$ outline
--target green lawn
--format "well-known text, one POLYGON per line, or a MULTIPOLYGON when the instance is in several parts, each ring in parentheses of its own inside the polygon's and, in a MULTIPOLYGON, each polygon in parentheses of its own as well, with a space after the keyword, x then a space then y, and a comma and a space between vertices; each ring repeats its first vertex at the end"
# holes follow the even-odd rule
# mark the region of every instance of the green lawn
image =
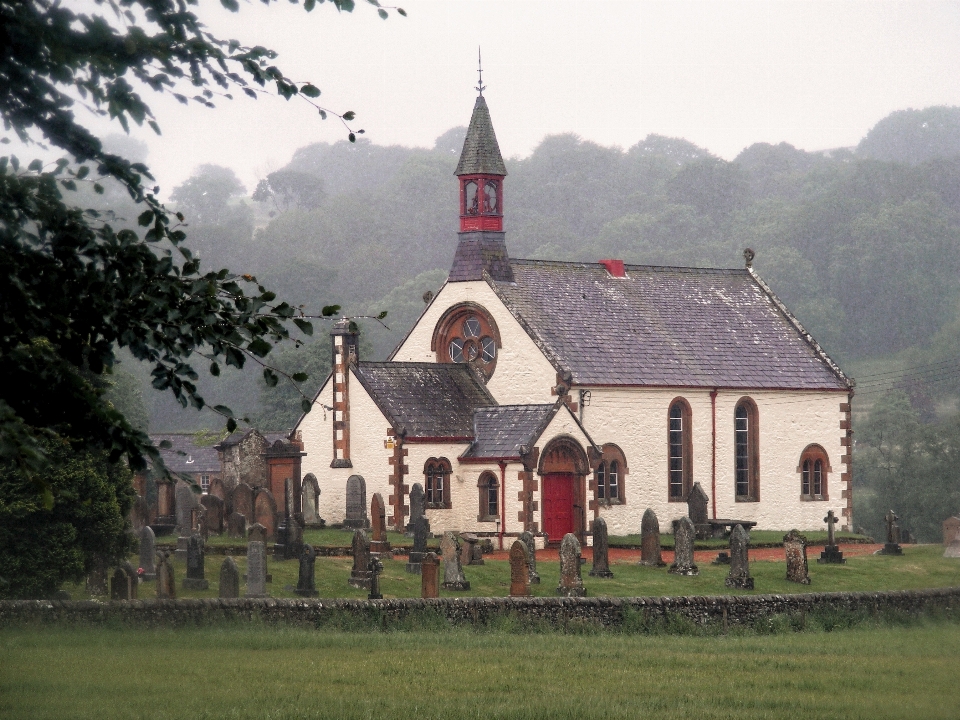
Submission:
MULTIPOLYGON (((611 567, 616 577, 610 579, 589 578, 590 561, 583 566, 583 580, 590 596, 658 596, 777 593, 894 590, 960 586, 960 560, 942 558, 943 548, 938 545, 905 545, 902 557, 868 555, 849 558, 846 565, 818 565, 813 560, 819 553, 810 552, 811 586, 803 586, 785 581, 785 562, 751 562, 751 574, 755 577, 756 591, 731 591, 723 585, 729 567, 702 563, 699 577, 681 577, 669 574, 666 569, 640 567, 634 562, 612 562, 611 567)), ((365 598, 367 591, 354 589, 346 583, 353 563, 350 557, 319 557, 316 562, 316 585, 322 598, 365 598)), ((441 596, 506 596, 509 591, 509 563, 487 560, 485 565, 463 568, 472 590, 458 593, 441 591, 441 596)), ((405 572, 406 557, 398 555, 395 560, 385 560, 381 588, 384 597, 420 597, 421 577, 405 572)), ((274 581, 266 586, 273 597, 297 597, 288 587, 297 583, 298 564, 296 560, 281 561, 269 556, 268 569, 274 581)), ((181 590, 179 586, 185 575, 185 565, 175 561, 178 597, 217 597, 221 556, 208 554, 206 558, 206 576, 211 586, 207 592, 181 590)), ((532 586, 533 595, 553 596, 559 580, 559 562, 538 562, 538 570, 543 583, 532 586)), ((145 582, 140 585, 140 598, 155 597, 155 582, 145 582)), ((65 587, 74 599, 87 598, 82 585, 65 587)), ((234 557, 242 574, 246 568, 246 556, 234 557)))
POLYGON ((246 624, 175 630, 33 627, 0 629, 0 718, 103 720, 119 718, 183 719, 426 718, 631 718, 660 718, 808 720, 954 719, 960 715, 960 686, 955 677, 960 651, 960 623, 926 620, 907 627, 871 627, 840 631, 706 637, 615 635, 512 634, 504 631, 480 632, 462 628, 430 632, 351 633, 246 624))

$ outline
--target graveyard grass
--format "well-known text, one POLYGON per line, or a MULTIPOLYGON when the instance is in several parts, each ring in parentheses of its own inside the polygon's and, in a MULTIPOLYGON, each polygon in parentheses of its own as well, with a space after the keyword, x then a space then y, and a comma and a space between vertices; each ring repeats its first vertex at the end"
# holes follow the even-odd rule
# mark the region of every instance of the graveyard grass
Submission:
POLYGON ((956 718, 960 704, 960 683, 956 683, 956 659, 960 654, 960 624, 954 619, 901 620, 904 625, 888 622, 831 632, 782 630, 772 635, 749 633, 711 636, 643 635, 623 633, 519 632, 506 621, 497 628, 352 632, 243 624, 175 630, 77 627, 17 627, 0 630, 0 717, 37 719, 192 718, 267 718, 271 719, 412 717, 437 718, 688 718, 884 720, 888 718, 956 718))

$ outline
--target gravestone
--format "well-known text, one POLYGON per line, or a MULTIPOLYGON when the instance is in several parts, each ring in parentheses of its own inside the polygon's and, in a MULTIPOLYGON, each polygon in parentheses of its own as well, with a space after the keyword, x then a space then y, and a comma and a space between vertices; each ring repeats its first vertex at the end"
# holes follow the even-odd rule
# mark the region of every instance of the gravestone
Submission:
POLYGON ((371 556, 368 567, 370 575, 370 590, 368 594, 368 600, 375 600, 383 599, 382 593, 380 592, 379 577, 383 569, 383 565, 377 556, 371 556))
POLYGON ((425 555, 421 564, 421 598, 439 598, 439 559, 435 553, 430 552, 425 555))
POLYGON ((163 551, 158 554, 156 592, 157 599, 176 599, 174 568, 168 551, 163 551))
POLYGON ((560 551, 560 580, 555 594, 568 597, 582 597, 586 595, 581 575, 581 549, 579 541, 573 533, 567 533, 562 539, 560 551))
POLYGON ((960 533, 960 518, 954 516, 949 518, 942 522, 943 542, 943 546, 949 546, 960 533))
POLYGON ((151 581, 156 579, 155 556, 156 551, 155 546, 155 537, 153 531, 149 526, 145 526, 140 530, 139 537, 140 548, 139 549, 139 566, 143 571, 141 578, 145 581, 151 581))
POLYGON ((319 510, 319 501, 321 492, 318 481, 314 474, 309 473, 302 479, 301 504, 305 525, 310 526, 319 523, 320 519, 319 510))
POLYGON ((525 597, 531 594, 530 588, 528 562, 528 550, 526 545, 523 541, 518 539, 512 545, 509 556, 510 560, 511 581, 510 588, 510 596, 515 597, 525 597))
POLYGON ((215 477, 210 480, 208 491, 208 495, 218 498, 226 503, 227 499, 227 495, 221 477, 215 477))
POLYGON ((370 557, 370 545, 365 531, 358 528, 354 533, 352 545, 353 555, 353 565, 348 584, 353 587, 357 588, 370 589, 369 563, 370 557))
POLYGON ((414 524, 413 533, 414 542, 413 547, 408 556, 408 561, 406 565, 406 572, 413 574, 420 574, 421 570, 421 564, 426 551, 427 538, 429 534, 429 522, 424 515, 420 515, 414 524))
POLYGON ((209 587, 209 583, 205 578, 205 562, 204 543, 200 536, 195 534, 189 538, 187 550, 187 565, 186 576, 182 582, 182 588, 192 590, 207 590, 209 587))
POLYGON ((903 553, 900 544, 900 530, 898 522, 899 518, 892 510, 889 510, 884 519, 887 527, 887 534, 885 546, 876 552, 875 555, 902 555, 903 553))
POLYGON ((137 599, 137 575, 135 571, 131 572, 125 567, 119 565, 116 569, 111 579, 111 600, 128 600, 137 599))
POLYGON ((105 557, 98 554, 94 556, 91 567, 86 579, 86 587, 87 591, 90 595, 97 596, 107 595, 109 591, 108 578, 108 565, 105 557))
POLYGON ((238 568, 233 558, 228 556, 224 560, 221 566, 219 580, 219 597, 225 599, 235 599, 240 597, 240 576, 238 568))
POLYGON ((352 475, 347 479, 346 488, 346 512, 343 527, 353 529, 366 529, 370 527, 370 522, 367 516, 366 503, 366 491, 364 477, 357 475, 352 475))
POLYGON ((254 507, 254 493, 252 487, 244 482, 240 482, 234 489, 232 495, 232 509, 234 513, 239 513, 245 517, 247 525, 251 525, 255 522, 254 507))
POLYGON ((423 487, 420 483, 415 483, 410 491, 409 498, 410 520, 406 527, 407 535, 412 536, 415 530, 416 522, 419 517, 425 517, 425 495, 423 487))
POLYGON ((648 508, 643 514, 641 524, 641 556, 640 565, 654 567, 661 567, 666 564, 662 559, 658 518, 652 509, 648 508))
POLYGON ((385 505, 381 493, 375 493, 372 498, 371 503, 371 527, 372 537, 370 545, 370 552, 378 555, 389 552, 391 547, 387 540, 386 527, 385 505))
POLYGON ((316 597, 319 595, 315 585, 315 569, 316 553, 313 547, 308 543, 303 543, 299 563, 298 583, 295 592, 298 595, 306 597, 316 597))
POLYGON ((709 499, 699 482, 695 482, 688 496, 688 516, 693 524, 697 538, 705 539, 711 537, 712 529, 708 522, 708 509, 709 499))
POLYGON ((609 567, 609 554, 607 525, 603 517, 598 517, 593 522, 593 562, 592 567, 589 573, 590 577, 608 578, 612 578, 614 575, 609 567))
POLYGON ((808 572, 808 563, 806 551, 807 546, 806 537, 794 529, 789 532, 783 539, 786 562, 786 580, 808 586, 811 582, 808 572))
POLYGON ((687 576, 694 576, 699 575, 699 570, 694 561, 694 546, 695 532, 694 525, 688 517, 682 517, 675 523, 674 540, 674 561, 669 568, 669 573, 687 576))
POLYGON ((482 551, 479 545, 479 537, 471 533, 461 533, 460 538, 462 542, 461 549, 461 562, 463 566, 476 565, 483 565, 482 551))
POLYGON ((245 539, 247 536, 247 519, 243 514, 236 512, 229 514, 228 523, 228 535, 232 538, 238 538, 245 539))
POLYGON ((726 587, 741 589, 754 589, 754 580, 749 573, 748 542, 747 534, 742 525, 736 524, 730 536, 730 570, 725 582, 726 587))
POLYGON ((276 531, 276 543, 274 547, 274 554, 279 555, 286 560, 300 557, 302 549, 302 529, 295 514, 294 493, 294 481, 290 478, 285 478, 284 483, 285 497, 283 517, 276 531))
POLYGON ((193 486, 182 480, 177 480, 175 487, 175 513, 178 535, 187 537, 191 534, 193 529, 192 520, 192 512, 194 508, 199 502, 198 496, 193 491, 193 486))
POLYGON ((266 542, 267 538, 266 529, 262 525, 257 523, 252 525, 248 528, 247 535, 248 542, 266 542))
POLYGON ((441 543, 441 552, 444 564, 442 588, 449 590, 470 590, 470 584, 465 578, 462 568, 460 552, 460 544, 456 533, 449 531, 445 531, 441 543))
POLYGON ((252 598, 260 598, 267 597, 266 588, 266 546, 264 542, 258 541, 252 541, 248 543, 247 556, 246 590, 245 597, 252 598))
POLYGON ((208 536, 206 525, 206 509, 202 504, 198 503, 191 511, 191 535, 198 534, 204 539, 208 536))
POLYGON ((220 535, 224 532, 225 508, 223 499, 214 495, 207 494, 202 496, 200 501, 205 510, 204 519, 205 527, 208 534, 220 535))
POLYGON ((528 551, 528 575, 530 584, 540 584, 541 579, 537 571, 536 562, 536 547, 533 533, 526 531, 519 536, 526 546, 528 551))
POLYGON ((271 493, 267 489, 261 488, 257 492, 254 501, 254 515, 256 522, 264 527, 267 541, 274 540, 276 536, 277 516, 277 512, 276 503, 271 493))
POLYGON ((845 564, 842 551, 840 551, 835 538, 835 525, 839 521, 831 509, 823 520, 827 524, 828 532, 828 536, 827 543, 824 550, 817 560, 818 564, 845 564))
POLYGON ((944 551, 943 557, 948 558, 960 558, 960 535, 957 535, 948 547, 944 551))

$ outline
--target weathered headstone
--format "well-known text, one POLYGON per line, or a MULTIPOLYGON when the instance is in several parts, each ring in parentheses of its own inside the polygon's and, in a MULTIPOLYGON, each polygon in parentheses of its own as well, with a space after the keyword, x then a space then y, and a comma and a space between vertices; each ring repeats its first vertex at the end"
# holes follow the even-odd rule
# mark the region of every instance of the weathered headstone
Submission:
POLYGON ((222 481, 221 477, 213 477, 211 480, 207 491, 209 495, 218 498, 226 503, 227 498, 227 494, 222 481))
POLYGON ((365 529, 370 527, 370 522, 367 516, 366 501, 366 490, 364 477, 358 475, 352 475, 347 479, 346 488, 346 515, 343 524, 345 528, 358 529, 365 529))
POLYGON ((703 539, 710 537, 712 530, 708 522, 708 511, 709 499, 699 482, 695 482, 688 496, 688 516, 694 526, 696 537, 703 539))
POLYGON ((92 565, 86 579, 86 587, 87 591, 90 595, 97 596, 107 595, 109 591, 108 582, 108 564, 104 556, 98 554, 94 556, 92 565))
POLYGON ((614 575, 609 567, 609 557, 608 534, 607 526, 604 518, 600 517, 593 520, 593 563, 589 574, 591 577, 608 578, 612 578, 614 575))
POLYGON ((410 517, 408 525, 406 527, 407 535, 412 536, 414 532, 417 519, 425 516, 425 495, 423 487, 420 483, 415 483, 412 487, 409 496, 409 501, 410 517))
POLYGON ((368 594, 368 600, 374 600, 383 599, 379 583, 379 576, 383 569, 383 565, 377 556, 371 556, 368 567, 370 575, 370 590, 368 594))
POLYGON ((806 537, 794 529, 789 532, 783 539, 786 562, 786 580, 793 582, 806 585, 811 583, 808 571, 808 563, 806 551, 806 537))
POLYGON ((354 533, 352 545, 353 555, 353 565, 348 584, 353 587, 357 588, 370 589, 370 584, 369 564, 370 556, 370 545, 365 531, 358 528, 354 533))
POLYGON ((298 583, 295 592, 298 595, 306 597, 317 597, 319 594, 316 589, 315 580, 315 569, 316 553, 313 547, 308 543, 303 543, 299 563, 298 583))
POLYGON ((389 552, 391 548, 390 544, 387 540, 386 529, 386 518, 384 502, 381 493, 375 493, 372 498, 371 503, 371 530, 372 536, 370 546, 370 552, 378 555, 389 552))
POLYGON ((942 523, 943 541, 943 546, 949 546, 960 533, 960 517, 953 516, 948 518, 942 523))
POLYGON ((560 551, 560 580, 555 594, 570 597, 582 597, 586 595, 581 575, 581 549, 579 541, 573 533, 567 533, 562 539, 560 551))
POLYGON ((247 531, 247 536, 248 542, 266 542, 267 538, 266 528, 262 525, 257 523, 250 526, 247 531))
POLYGON ((214 495, 208 494, 202 496, 200 500, 205 509, 204 520, 206 530, 208 535, 211 534, 219 535, 223 533, 224 529, 224 503, 223 499, 214 495))
POLYGON ((177 480, 175 488, 175 509, 177 528, 177 532, 180 536, 189 537, 193 530, 192 519, 192 512, 194 507, 199 503, 199 496, 193 492, 193 486, 182 480, 177 480))
POLYGON ((151 581, 156 579, 155 554, 156 552, 154 531, 148 526, 144 526, 139 533, 139 566, 143 571, 141 578, 145 581, 151 581))
POLYGON ((225 599, 235 599, 240 597, 240 575, 239 570, 233 558, 228 556, 224 560, 221 566, 219 580, 219 597, 225 599))
POLYGON ((174 568, 170 556, 170 552, 164 551, 158 553, 156 591, 157 599, 175 599, 176 597, 174 568))
POLYGON ((284 483, 284 512, 283 517, 276 531, 276 543, 274 547, 274 554, 286 559, 299 558, 302 550, 302 529, 295 515, 294 482, 291 478, 285 478, 284 483))
POLYGON ((903 553, 900 543, 900 529, 898 523, 899 517, 890 509, 884 519, 887 526, 887 534, 885 546, 874 554, 881 555, 902 555, 903 553))
POLYGON ((274 540, 276 536, 277 516, 277 512, 276 503, 271 493, 267 489, 259 488, 254 500, 254 515, 257 523, 264 526, 267 540, 274 540))
POLYGON ((839 520, 831 509, 823 520, 827 524, 828 532, 828 537, 826 546, 817 561, 820 564, 845 564, 842 551, 840 551, 835 538, 835 525, 839 520))
POLYGON ((537 571, 536 562, 536 548, 534 536, 531 532, 525 531, 519 536, 526 546, 528 551, 528 575, 530 584, 540 584, 541 579, 537 571))
POLYGON ((948 558, 960 558, 960 535, 957 535, 948 547, 944 551, 943 557, 948 558))
POLYGON ((429 522, 425 516, 420 515, 414 524, 413 532, 414 542, 413 547, 408 556, 408 561, 406 565, 406 572, 413 574, 420 574, 421 570, 421 564, 426 551, 427 538, 429 534, 429 522))
POLYGON ((421 564, 421 598, 435 598, 439 597, 439 559, 435 553, 429 552, 425 556, 421 564))
POLYGON ((749 574, 748 540, 747 534, 742 525, 736 524, 730 536, 730 570, 725 582, 726 587, 741 589, 754 589, 754 580, 749 574))
POLYGON ((111 600, 127 600, 136 599, 137 595, 136 590, 137 576, 135 572, 131 573, 124 566, 118 566, 111 578, 111 600))
POLYGON ((247 484, 241 481, 234 489, 232 495, 232 509, 234 513, 239 513, 245 517, 247 525, 251 525, 256 521, 254 513, 254 494, 253 489, 247 484))
POLYGON ((187 550, 187 565, 186 576, 182 582, 182 588, 192 590, 207 590, 209 587, 209 583, 205 578, 205 561, 204 544, 202 538, 198 535, 194 534, 189 538, 187 550))
POLYGON ((199 534, 204 540, 208 535, 206 521, 206 509, 202 504, 198 503, 191 511, 191 534, 199 534))
POLYGON ((670 566, 668 572, 674 574, 689 576, 699 575, 699 570, 694 561, 694 547, 695 531, 693 523, 686 517, 682 517, 675 523, 674 538, 674 562, 670 566))
POLYGON ((246 538, 247 534, 247 519, 242 513, 234 512, 228 516, 228 535, 232 538, 246 538))
POLYGON ((462 542, 461 547, 461 562, 463 566, 476 565, 483 565, 482 551, 479 547, 479 537, 472 533, 461 533, 460 538, 462 542))
POLYGON ((529 596, 531 593, 530 588, 528 562, 528 550, 526 545, 523 541, 518 539, 512 545, 509 556, 510 560, 511 581, 510 588, 510 596, 519 597, 529 596))
POLYGON ((319 511, 319 501, 321 492, 317 478, 312 473, 308 473, 303 479, 301 484, 302 488, 301 493, 301 505, 305 524, 309 526, 318 523, 320 518, 319 511))
POLYGON ((246 590, 245 596, 249 598, 259 598, 266 597, 266 546, 264 542, 256 541, 248 542, 247 557, 246 590))
POLYGON ((460 553, 460 544, 456 533, 447 530, 443 536, 441 543, 441 550, 444 566, 442 588, 449 590, 470 590, 470 584, 465 578, 462 568, 460 553))
POLYGON ((659 524, 657 516, 652 509, 648 508, 644 512, 641 522, 641 556, 640 565, 654 567, 661 567, 666 564, 662 559, 659 524))

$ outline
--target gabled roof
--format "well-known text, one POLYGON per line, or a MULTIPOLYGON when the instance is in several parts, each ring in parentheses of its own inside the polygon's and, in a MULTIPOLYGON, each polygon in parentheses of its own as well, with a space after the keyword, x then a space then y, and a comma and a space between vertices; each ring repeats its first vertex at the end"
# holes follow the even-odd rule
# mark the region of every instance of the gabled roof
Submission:
POLYGON ((407 437, 466 440, 473 438, 473 413, 476 408, 497 405, 496 401, 479 380, 471 368, 463 364, 388 362, 376 363, 362 362, 352 367, 358 379, 395 430, 404 432, 407 437))
POLYGON ((196 445, 197 437, 194 433, 150 433, 150 439, 159 450, 162 459, 166 468, 172 472, 187 474, 221 472, 221 466, 218 451, 212 446, 196 445), (171 444, 170 448, 159 448, 161 441, 167 441, 171 444))
POLYGON ((574 383, 583 385, 683 386, 758 389, 850 389, 851 382, 759 278, 750 269, 704 269, 627 265, 625 277, 613 277, 602 264, 520 260, 510 260, 515 283, 487 280, 506 306, 561 374, 569 371, 574 383))
POLYGON ((484 97, 480 95, 476 100, 474 108, 455 175, 486 174, 506 176, 507 172, 504 164, 490 116, 484 97))
POLYGON ((507 405, 477 409, 474 414, 474 441, 461 458, 496 459, 518 458, 522 455, 521 446, 532 447, 555 415, 561 405, 552 404, 518 405, 507 405))

